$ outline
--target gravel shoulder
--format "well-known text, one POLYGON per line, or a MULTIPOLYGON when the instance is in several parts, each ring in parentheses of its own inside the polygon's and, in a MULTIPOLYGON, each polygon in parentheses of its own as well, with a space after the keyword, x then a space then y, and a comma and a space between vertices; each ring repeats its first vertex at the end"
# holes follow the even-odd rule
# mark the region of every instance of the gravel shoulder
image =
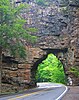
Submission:
POLYGON ((63 100, 79 100, 79 86, 69 86, 68 88, 68 92, 66 93, 62 99, 63 100))

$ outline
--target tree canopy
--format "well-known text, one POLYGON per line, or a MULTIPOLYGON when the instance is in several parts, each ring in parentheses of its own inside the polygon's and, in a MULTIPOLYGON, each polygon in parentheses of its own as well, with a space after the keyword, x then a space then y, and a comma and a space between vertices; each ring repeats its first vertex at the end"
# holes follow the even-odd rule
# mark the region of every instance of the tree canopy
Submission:
POLYGON ((25 51, 25 47, 24 47, 25 45, 24 40, 27 41, 35 42, 36 38, 35 36, 31 36, 29 33, 31 30, 31 32, 35 32, 34 30, 36 29, 31 29, 33 28, 29 29, 30 28, 26 29, 24 27, 25 22, 26 24, 26 20, 25 20, 21 17, 20 12, 22 13, 22 10, 26 8, 26 10, 29 6, 27 4, 23 5, 25 4, 20 4, 19 6, 15 6, 14 2, 12 3, 11 4, 10 0, 0 0, 0 46, 5 50, 9 50, 11 55, 19 55, 20 57, 24 57, 26 55, 25 51))

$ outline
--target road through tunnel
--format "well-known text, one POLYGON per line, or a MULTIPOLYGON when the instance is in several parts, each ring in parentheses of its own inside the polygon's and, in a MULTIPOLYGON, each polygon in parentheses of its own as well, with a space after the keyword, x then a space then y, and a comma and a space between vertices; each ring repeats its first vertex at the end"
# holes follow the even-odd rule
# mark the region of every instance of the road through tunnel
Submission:
MULTIPOLYGON (((63 65, 63 72, 64 72, 65 79, 66 78, 66 69, 65 68, 67 67, 67 51, 69 50, 66 48, 65 49, 43 49, 47 53, 40 58, 33 65, 31 70, 31 78, 32 80, 31 80, 36 86, 37 80, 36 80, 36 74, 37 74, 38 66, 39 66, 39 64, 41 64, 51 54, 55 56, 62 64, 63 65)), ((66 80, 66 79, 65 80, 66 80)))

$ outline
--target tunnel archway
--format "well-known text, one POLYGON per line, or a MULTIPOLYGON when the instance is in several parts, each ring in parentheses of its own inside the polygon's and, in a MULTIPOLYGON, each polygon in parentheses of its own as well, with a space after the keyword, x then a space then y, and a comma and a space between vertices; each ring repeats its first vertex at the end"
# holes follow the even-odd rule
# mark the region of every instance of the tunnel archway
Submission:
POLYGON ((39 64, 37 69, 36 76, 36 81, 39 82, 48 82, 57 83, 61 83, 66 84, 66 79, 63 67, 63 65, 59 59, 58 61, 58 59, 55 55, 51 53, 52 54, 48 54, 47 58, 44 60, 43 60, 41 64, 39 64))
POLYGON ((31 81, 34 82, 32 83, 36 85, 36 75, 37 69, 39 64, 42 63, 43 59, 44 61, 50 53, 54 54, 61 62, 63 65, 63 70, 66 77, 65 69, 66 71, 65 67, 66 65, 65 61, 67 61, 65 59, 67 55, 67 48, 63 49, 42 49, 47 53, 44 55, 35 62, 31 68, 31 81))

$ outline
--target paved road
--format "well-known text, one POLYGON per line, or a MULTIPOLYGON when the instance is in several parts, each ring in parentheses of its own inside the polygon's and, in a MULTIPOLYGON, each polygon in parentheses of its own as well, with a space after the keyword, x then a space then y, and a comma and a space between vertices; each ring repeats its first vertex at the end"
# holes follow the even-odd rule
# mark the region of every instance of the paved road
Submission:
POLYGON ((0 100, 61 100, 61 99, 64 94, 65 92, 66 94, 67 89, 68 88, 63 85, 59 84, 45 83, 38 83, 37 86, 38 84, 38 88, 26 91, 25 93, 11 96, 5 97, 0 98, 0 100))

